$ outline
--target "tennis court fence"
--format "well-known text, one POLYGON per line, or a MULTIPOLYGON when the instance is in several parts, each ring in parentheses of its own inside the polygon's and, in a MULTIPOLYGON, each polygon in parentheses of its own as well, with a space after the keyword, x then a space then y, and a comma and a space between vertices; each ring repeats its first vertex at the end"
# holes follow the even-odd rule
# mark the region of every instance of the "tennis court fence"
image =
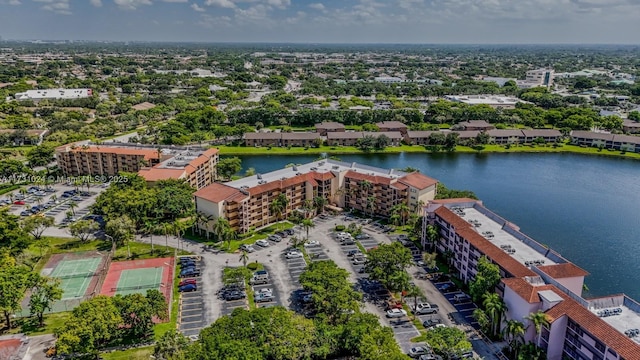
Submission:
POLYGON ((121 291, 133 290, 152 289, 157 289, 165 285, 162 283, 158 283, 156 284, 149 284, 134 286, 127 286, 112 288, 112 292, 121 291))

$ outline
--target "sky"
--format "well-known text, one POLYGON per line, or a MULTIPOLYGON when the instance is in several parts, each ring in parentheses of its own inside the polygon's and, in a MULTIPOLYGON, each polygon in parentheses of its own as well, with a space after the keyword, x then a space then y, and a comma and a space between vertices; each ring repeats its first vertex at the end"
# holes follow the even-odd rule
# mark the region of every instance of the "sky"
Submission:
POLYGON ((638 44, 640 29, 640 0, 0 0, 0 36, 5 39, 26 40, 40 39, 53 40, 162 41, 209 42, 377 43, 384 43, 543 44, 638 44))

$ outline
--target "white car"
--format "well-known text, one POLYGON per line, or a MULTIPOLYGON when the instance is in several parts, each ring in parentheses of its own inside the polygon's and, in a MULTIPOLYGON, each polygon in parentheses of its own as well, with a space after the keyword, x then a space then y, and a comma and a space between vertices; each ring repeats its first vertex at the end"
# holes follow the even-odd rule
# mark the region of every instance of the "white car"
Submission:
POLYGON ((287 259, 302 258, 303 256, 301 252, 294 251, 291 251, 287 253, 286 254, 285 256, 287 259))
POLYGON ((255 244, 262 247, 269 247, 269 245, 268 241, 264 239, 259 239, 261 240, 257 240, 255 244))
POLYGON ((398 318, 402 317, 407 316, 407 312, 405 310, 401 309, 391 309, 386 312, 386 317, 391 318, 398 318))
POLYGON ((262 288, 264 289, 260 289, 256 291, 255 290, 255 295, 264 294, 268 296, 273 296, 273 289, 269 288, 262 288))
POLYGON ((313 240, 307 242, 303 245, 306 247, 315 247, 320 246, 320 245, 319 241, 313 240))
POLYGON ((443 324, 437 324, 427 329, 428 330, 430 330, 438 328, 444 328, 447 326, 443 324))

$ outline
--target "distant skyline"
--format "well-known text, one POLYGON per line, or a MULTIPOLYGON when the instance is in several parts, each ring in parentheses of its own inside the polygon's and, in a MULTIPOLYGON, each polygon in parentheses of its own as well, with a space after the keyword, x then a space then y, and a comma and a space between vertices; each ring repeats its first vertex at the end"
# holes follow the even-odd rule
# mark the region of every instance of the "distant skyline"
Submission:
POLYGON ((537 44, 640 44, 637 34, 640 29, 637 20, 640 16, 640 0, 336 0, 96 0, 82 1, 60 0, 0 0, 0 36, 4 39, 24 40, 28 39, 122 41, 197 42, 386 43, 537 44))

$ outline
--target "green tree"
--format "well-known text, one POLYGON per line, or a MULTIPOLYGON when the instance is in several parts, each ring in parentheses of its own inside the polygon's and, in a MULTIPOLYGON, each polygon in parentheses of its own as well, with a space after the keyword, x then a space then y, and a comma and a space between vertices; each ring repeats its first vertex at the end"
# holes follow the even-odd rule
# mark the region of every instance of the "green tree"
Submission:
POLYGON ((59 355, 83 354, 90 354, 97 355, 100 348, 118 336, 118 330, 123 322, 119 310, 114 304, 112 298, 102 295, 98 295, 92 299, 84 302, 74 309, 69 320, 58 330, 57 335, 56 349, 59 355))
POLYGON ((157 360, 184 360, 190 343, 189 340, 175 329, 169 329, 156 343, 154 349, 154 355, 157 360))
POLYGON ((481 256, 477 263, 477 272, 474 278, 469 285, 469 292, 474 302, 479 303, 482 299, 485 293, 493 292, 494 288, 499 284, 501 278, 499 267, 491 262, 486 256, 481 256))
POLYGON ((517 353, 520 346, 524 343, 524 339, 525 329, 524 324, 516 320, 507 320, 503 329, 502 334, 504 339, 508 341, 509 347, 514 358, 517 358, 517 353))
POLYGON ((246 267, 248 262, 249 258, 248 252, 245 250, 243 250, 240 257, 240 262, 242 262, 244 267, 246 267))
POLYGON ((29 233, 33 236, 35 240, 39 240, 42 236, 45 230, 50 227, 54 225, 54 218, 47 216, 29 216, 23 220, 22 225, 25 231, 29 233))
POLYGON ((491 320, 491 327, 490 332, 491 336, 496 336, 499 330, 502 316, 507 310, 506 306, 498 293, 485 293, 483 296, 483 300, 482 304, 487 314, 491 320))
POLYGON ((11 319, 13 314, 21 310, 21 302, 25 295, 26 291, 29 287, 31 274, 30 269, 23 265, 17 264, 15 258, 11 256, 6 249, 0 253, 0 309, 4 316, 7 328, 11 329, 12 324, 11 319))
POLYGON ((87 242, 94 234, 98 230, 99 226, 95 221, 91 220, 79 220, 69 225, 68 230, 71 235, 77 238, 82 242, 87 242))
POLYGON ((370 151, 376 147, 376 142, 377 138, 373 136, 369 135, 367 135, 363 137, 358 139, 356 143, 356 147, 365 152, 369 152, 370 151))
POLYGON ((374 148, 377 150, 383 150, 391 144, 391 141, 389 137, 383 134, 376 138, 374 144, 374 148))
POLYGON ((217 173, 221 178, 226 180, 231 179, 232 176, 240 171, 242 167, 241 164, 241 159, 237 157, 230 157, 232 158, 227 158, 219 160, 217 166, 217 173))
POLYGON ((300 282, 304 289, 312 292, 312 303, 317 311, 328 319, 330 323, 334 324, 338 322, 351 312, 358 312, 360 303, 362 297, 360 293, 354 290, 349 280, 349 273, 345 270, 339 267, 332 261, 317 261, 309 264, 307 268, 300 276, 300 282))
POLYGON ((134 293, 123 296, 117 295, 113 298, 113 302, 118 309, 127 333, 135 339, 145 338, 152 334, 153 324, 153 317, 156 316, 160 317, 166 314, 167 308, 166 302, 161 294, 160 302, 153 302, 154 298, 150 298, 139 293, 134 293))
POLYGON ((0 177, 5 178, 15 179, 21 175, 30 174, 31 170, 27 167, 20 161, 11 159, 3 159, 0 163, 0 177))
POLYGON ((542 332, 542 328, 549 325, 549 320, 546 313, 540 310, 536 312, 530 314, 525 318, 528 320, 534 325, 537 334, 536 345, 539 345, 542 332))
POLYGON ((304 218, 301 223, 306 233, 306 238, 308 241, 309 237, 309 230, 314 227, 315 227, 315 224, 314 224, 312 219, 304 218))
POLYGON ((46 277, 35 274, 35 279, 33 279, 33 285, 31 288, 31 293, 29 299, 29 305, 30 313, 37 317, 40 327, 44 326, 44 313, 52 308, 54 302, 61 299, 63 292, 60 286, 60 279, 46 277))
POLYGON ((358 347, 359 359, 368 360, 404 360, 408 358, 402 352, 394 338, 391 328, 387 327, 376 327, 370 332, 364 335, 358 347))
POLYGON ((427 225, 426 226, 425 232, 426 234, 425 239, 427 242, 432 252, 435 248, 436 244, 440 237, 440 230, 437 224, 429 224, 427 225))
POLYGON ((628 114, 628 118, 631 120, 638 122, 640 122, 640 111, 632 111, 628 114))
POLYGON ((269 205, 269 207, 271 214, 276 217, 276 221, 282 221, 283 216, 286 214, 288 203, 289 205, 289 200, 284 193, 280 193, 275 199, 273 199, 269 205))
POLYGON ((477 308, 473 311, 472 316, 478 323, 480 327, 483 332, 488 333, 491 329, 491 321, 485 312, 485 311, 479 308, 477 308))
POLYGON ((34 148, 27 152, 26 157, 28 161, 30 166, 34 167, 39 166, 43 166, 47 165, 52 162, 53 162, 54 158, 54 147, 46 145, 41 145, 34 148))
POLYGON ((381 282, 385 287, 391 291, 399 291, 408 288, 409 278, 406 269, 412 264, 413 259, 410 251, 399 242, 394 242, 390 244, 383 244, 369 251, 367 262, 365 266, 366 272, 370 274, 370 278, 381 282))
POLYGON ((9 208, 0 209, 0 251, 2 248, 9 249, 11 255, 16 256, 20 255, 24 249, 28 247, 30 243, 30 239, 28 234, 21 225, 18 217, 9 213, 9 208))
POLYGON ((472 345, 467 339, 465 332, 455 327, 437 327, 426 332, 426 340, 435 353, 442 356, 446 359, 451 359, 455 356, 459 356, 463 353, 472 349, 472 345))
POLYGON ((111 219, 106 223, 105 228, 105 233, 113 238, 117 245, 120 246, 127 244, 133 240, 136 229, 135 223, 126 215, 121 216, 116 218, 111 219))

